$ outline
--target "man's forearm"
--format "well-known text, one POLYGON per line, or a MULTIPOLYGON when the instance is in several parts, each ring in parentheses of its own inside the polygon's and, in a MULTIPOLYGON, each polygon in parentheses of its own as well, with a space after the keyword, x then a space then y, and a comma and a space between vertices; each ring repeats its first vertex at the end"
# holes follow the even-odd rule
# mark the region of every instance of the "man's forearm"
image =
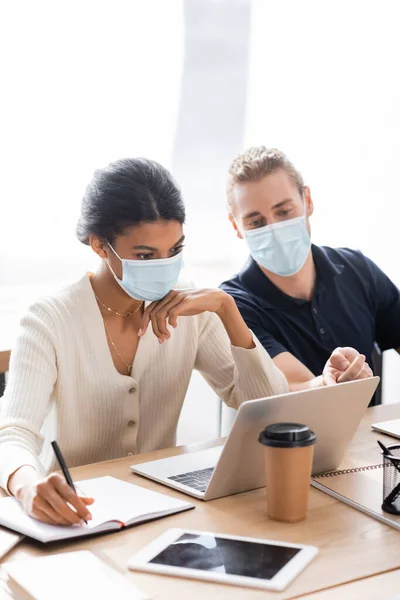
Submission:
POLYGON ((313 389, 324 386, 322 375, 321 376, 315 377, 307 381, 301 382, 300 383, 288 381, 289 385, 289 390, 292 392, 310 389, 313 389))
POLYGON ((286 378, 289 385, 289 390, 292 392, 316 388, 324 386, 322 376, 316 376, 302 363, 295 357, 288 352, 282 352, 274 357, 273 360, 276 366, 282 371, 286 378))

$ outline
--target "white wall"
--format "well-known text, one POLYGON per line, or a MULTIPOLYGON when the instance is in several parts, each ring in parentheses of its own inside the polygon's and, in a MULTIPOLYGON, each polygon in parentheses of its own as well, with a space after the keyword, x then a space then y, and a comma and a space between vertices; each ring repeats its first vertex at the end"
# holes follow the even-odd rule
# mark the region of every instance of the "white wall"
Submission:
POLYGON ((93 266, 92 256, 76 240, 74 234, 81 198, 94 170, 118 158, 139 155, 149 156, 167 165, 171 158, 179 99, 183 46, 183 1, 141 0, 71 0, 67 2, 48 0, 23 1, 0 4, 0 52, 2 59, 2 92, 0 116, 1 145, 0 149, 2 226, 0 245, 0 284, 19 283, 22 277, 34 281, 75 278, 87 266, 93 266), (20 265, 29 258, 30 269, 21 274, 20 265))

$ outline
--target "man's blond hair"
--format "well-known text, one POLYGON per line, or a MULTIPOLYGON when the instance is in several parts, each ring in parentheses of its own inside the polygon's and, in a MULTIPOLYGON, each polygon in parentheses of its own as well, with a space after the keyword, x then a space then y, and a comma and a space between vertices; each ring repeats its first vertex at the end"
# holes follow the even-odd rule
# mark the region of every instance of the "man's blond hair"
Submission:
POLYGON ((301 175, 284 153, 277 149, 262 146, 252 147, 237 156, 230 164, 227 188, 227 199, 228 205, 231 209, 233 205, 233 189, 235 184, 261 180, 264 177, 279 170, 285 171, 296 186, 302 196, 304 189, 304 183, 301 175))

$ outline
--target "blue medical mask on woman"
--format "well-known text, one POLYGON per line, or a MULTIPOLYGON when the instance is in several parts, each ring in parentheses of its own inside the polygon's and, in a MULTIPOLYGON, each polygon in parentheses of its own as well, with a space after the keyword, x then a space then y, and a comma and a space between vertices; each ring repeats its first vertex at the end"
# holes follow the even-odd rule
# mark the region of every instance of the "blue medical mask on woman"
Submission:
POLYGON ((121 260, 122 266, 122 280, 117 277, 107 259, 105 259, 115 279, 126 293, 132 298, 143 301, 157 301, 162 299, 173 289, 177 282, 183 263, 183 256, 182 252, 168 259, 136 260, 120 258, 112 246, 108 243, 111 249, 117 257, 121 260))
POLYGON ((254 260, 269 271, 277 275, 284 276, 291 276, 298 272, 304 265, 310 250, 311 244, 310 236, 306 226, 306 216, 299 217, 276 223, 252 230, 246 231, 244 233, 250 252, 254 260))

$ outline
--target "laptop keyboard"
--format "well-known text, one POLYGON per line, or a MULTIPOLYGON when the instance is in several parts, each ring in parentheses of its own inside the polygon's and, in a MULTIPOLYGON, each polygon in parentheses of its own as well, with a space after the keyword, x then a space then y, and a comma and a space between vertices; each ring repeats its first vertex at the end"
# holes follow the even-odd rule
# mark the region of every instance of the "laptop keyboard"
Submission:
POLYGON ((194 489, 201 492, 205 492, 210 480, 215 467, 211 467, 203 469, 190 472, 168 477, 168 479, 172 480, 185 485, 194 489))

